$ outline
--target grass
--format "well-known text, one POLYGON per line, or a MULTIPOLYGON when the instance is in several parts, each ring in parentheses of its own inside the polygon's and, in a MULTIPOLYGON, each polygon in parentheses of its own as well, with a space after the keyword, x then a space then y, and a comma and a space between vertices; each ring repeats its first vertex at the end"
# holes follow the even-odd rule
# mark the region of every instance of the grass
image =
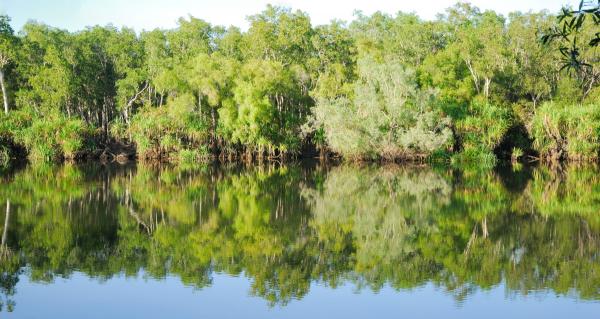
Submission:
POLYGON ((546 103, 539 108, 534 115, 531 124, 531 135, 534 141, 533 146, 542 158, 549 160, 560 160, 567 159, 573 161, 589 161, 598 159, 600 150, 600 105, 595 104, 577 105, 572 105, 556 103, 546 103))

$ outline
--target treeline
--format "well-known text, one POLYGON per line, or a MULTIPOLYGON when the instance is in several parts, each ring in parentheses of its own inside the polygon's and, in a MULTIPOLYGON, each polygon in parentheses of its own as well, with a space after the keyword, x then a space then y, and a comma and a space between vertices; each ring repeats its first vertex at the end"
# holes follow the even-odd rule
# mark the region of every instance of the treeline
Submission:
MULTIPOLYGON (((597 49, 588 46, 577 51, 584 68, 561 72, 563 60, 558 43, 542 44, 540 35, 558 22, 551 13, 512 13, 507 17, 460 2, 429 22, 413 14, 399 13, 394 16, 378 13, 368 16, 358 13, 352 23, 336 22, 314 27, 306 13, 273 6, 249 18, 249 30, 215 26, 194 17, 180 18, 177 29, 136 32, 132 29, 96 26, 72 33, 34 22, 27 23, 17 35, 10 26, 8 16, 0 17, 0 75, 5 112, 0 119, 0 158, 27 156, 33 160, 48 160, 114 153, 125 145, 134 145, 139 158, 197 161, 214 155, 224 158, 283 158, 306 154, 336 154, 348 159, 435 159, 493 164, 498 157, 518 159, 526 155, 547 159, 594 160, 600 153, 600 69, 596 67, 599 56, 597 49)), ((598 25, 588 18, 577 36, 581 39, 594 38, 598 25)))

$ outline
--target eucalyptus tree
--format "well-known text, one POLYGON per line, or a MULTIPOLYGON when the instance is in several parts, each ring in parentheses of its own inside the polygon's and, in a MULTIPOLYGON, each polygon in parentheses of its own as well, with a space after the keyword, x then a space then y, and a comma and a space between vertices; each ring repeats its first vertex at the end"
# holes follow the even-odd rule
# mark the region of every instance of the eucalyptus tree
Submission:
POLYGON ((314 49, 314 53, 308 60, 311 76, 315 81, 314 87, 310 95, 316 100, 323 98, 335 98, 341 96, 352 94, 352 89, 348 84, 355 79, 356 50, 355 45, 355 39, 345 23, 340 21, 333 21, 329 24, 315 27, 311 42, 314 49))
POLYGON ((105 49, 114 69, 115 77, 114 85, 116 90, 115 103, 116 110, 120 112, 122 120, 129 125, 131 115, 135 112, 136 108, 141 106, 143 94, 148 90, 149 84, 147 70, 144 66, 145 53, 143 43, 133 29, 123 28, 119 30, 108 27, 108 36, 105 40, 105 49))
POLYGON ((228 28, 221 27, 219 26, 215 26, 213 31, 214 33, 214 40, 213 38, 215 52, 218 52, 222 55, 239 61, 243 60, 242 48, 244 40, 244 33, 237 27, 231 26, 228 28))
POLYGON ((245 59, 261 59, 278 61, 286 65, 297 64, 303 64, 311 53, 311 37, 313 30, 309 16, 305 13, 301 11, 292 11, 286 8, 268 5, 266 9, 260 13, 249 17, 250 27, 244 37, 242 49, 245 59))
POLYGON ((141 33, 141 39, 144 49, 144 71, 149 85, 145 99, 145 105, 155 105, 162 106, 165 93, 160 81, 158 80, 168 69, 168 61, 171 55, 164 30, 155 29, 155 30, 141 33))
POLYGON ((356 49, 359 56, 373 56, 377 61, 388 60, 395 60, 406 66, 415 68, 420 66, 426 57, 445 47, 447 40, 447 35, 441 24, 435 21, 424 21, 415 14, 399 13, 393 16, 377 12, 370 16, 366 16, 359 12, 356 19, 351 23, 350 27, 356 42, 356 49))
POLYGON ((9 107, 9 97, 8 84, 5 78, 7 69, 10 63, 13 62, 16 52, 15 53, 18 39, 15 37, 14 32, 10 24, 10 17, 4 15, 0 15, 0 86, 3 99, 4 112, 8 115, 9 107))
MULTIPOLYGON (((212 92, 203 92, 202 89, 208 90, 200 78, 203 74, 198 73, 201 64, 210 60, 199 60, 199 56, 209 56, 215 49, 215 40, 219 32, 205 21, 190 16, 188 19, 179 19, 177 28, 170 30, 155 30, 141 34, 139 52, 141 56, 129 61, 128 75, 122 83, 123 101, 128 100, 124 107, 128 114, 134 104, 139 105, 130 121, 126 120, 127 127, 121 134, 132 139, 139 146, 144 158, 180 158, 185 154, 187 158, 195 160, 205 155, 208 132, 205 118, 202 112, 205 95, 212 92)), ((115 127, 115 131, 120 131, 120 127, 115 127)))
POLYGON ((470 72, 475 87, 478 94, 483 94, 486 99, 490 99, 492 85, 499 74, 507 66, 508 62, 506 54, 506 37, 503 17, 499 16, 493 12, 487 11, 480 14, 476 13, 471 19, 472 25, 458 29, 456 42, 452 44, 461 48, 459 54, 470 72))
POLYGON ((509 15, 509 23, 507 27, 507 36, 510 64, 510 71, 505 76, 506 80, 501 84, 509 88, 507 98, 517 102, 521 99, 528 99, 535 109, 541 101, 550 99, 556 93, 560 75, 557 71, 557 64, 553 48, 549 46, 545 46, 537 40, 539 32, 552 24, 553 17, 545 12, 537 13, 525 13, 516 12, 509 15))
POLYGON ((285 67, 281 62, 265 60, 248 60, 235 80, 235 85, 233 89, 233 103, 229 103, 219 111, 221 122, 221 132, 233 143, 242 143, 248 153, 269 151, 269 155, 275 155, 275 151, 286 153, 299 150, 299 143, 295 129, 299 127, 300 121, 299 114, 289 109, 296 106, 294 92, 299 95, 293 71, 285 67))
MULTIPOLYGON (((354 38, 346 23, 339 21, 333 21, 329 24, 315 27, 312 39, 312 45, 314 49, 314 55, 309 59, 308 64, 311 76, 314 80, 314 87, 310 93, 311 98, 318 104, 323 100, 334 99, 344 97, 350 97, 353 93, 352 83, 356 77, 356 43, 354 38)), ((311 122, 303 124, 303 132, 311 142, 319 151, 321 156, 325 156, 327 149, 327 142, 325 138, 323 127, 310 128, 311 122)))
POLYGON ((90 113, 83 106, 75 101, 76 90, 74 70, 71 66, 79 55, 76 48, 68 42, 68 35, 65 31, 56 29, 38 23, 28 23, 23 28, 23 36, 19 70, 19 74, 26 79, 26 85, 19 88, 17 101, 21 106, 33 108, 36 112, 44 114, 56 108, 60 108, 68 114, 73 114, 77 113, 88 120, 90 113))

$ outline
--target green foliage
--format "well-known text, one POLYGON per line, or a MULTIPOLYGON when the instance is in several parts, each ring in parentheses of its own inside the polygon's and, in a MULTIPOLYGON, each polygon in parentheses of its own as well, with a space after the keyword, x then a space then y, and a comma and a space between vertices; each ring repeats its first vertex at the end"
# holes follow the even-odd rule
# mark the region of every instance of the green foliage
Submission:
POLYGON ((329 146, 335 151, 348 158, 359 159, 379 158, 394 159, 427 156, 438 150, 448 148, 452 141, 452 134, 449 127, 449 119, 445 117, 437 110, 434 92, 418 90, 413 70, 408 70, 397 63, 380 64, 371 59, 362 59, 359 63, 359 79, 355 84, 355 89, 353 101, 344 97, 332 100, 321 100, 313 110, 314 119, 311 127, 316 130, 322 128, 329 146))
POLYGON ((400 12, 395 16, 391 16, 377 12, 370 16, 358 13, 356 20, 351 23, 350 28, 354 36, 359 57, 374 57, 378 62, 393 59, 405 66, 419 67, 428 55, 444 46, 445 41, 441 24, 433 22, 424 21, 414 14, 400 12))
POLYGON ((597 28, 600 24, 600 3, 593 1, 589 1, 581 0, 578 8, 574 10, 569 7, 564 7, 557 18, 559 25, 548 29, 546 33, 542 37, 542 41, 546 44, 556 40, 562 42, 559 50, 562 56, 562 60, 563 68, 571 71, 579 71, 584 68, 593 67, 581 54, 584 49, 581 45, 582 42, 590 47, 596 47, 600 45, 600 32, 597 32, 597 28))
POLYGON ((248 63, 242 68, 233 91, 233 101, 224 106, 219 112, 221 120, 220 132, 232 143, 239 143, 252 150, 266 149, 287 152, 293 152, 298 151, 300 145, 298 137, 299 126, 303 122, 300 113, 302 105, 295 104, 302 98, 294 80, 296 75, 279 62, 255 60, 248 63))
POLYGON ((484 170, 491 169, 496 165, 498 160, 496 156, 491 150, 485 148, 478 147, 472 148, 465 149, 458 153, 454 154, 451 158, 451 163, 461 166, 465 166, 473 168, 484 169, 484 170))
POLYGON ((461 149, 461 154, 456 158, 460 162, 466 162, 477 163, 481 161, 482 165, 490 167, 495 164, 496 157, 494 151, 502 141, 513 124, 513 120, 511 114, 506 108, 487 103, 474 102, 465 109, 459 106, 454 108, 451 112, 452 116, 456 118, 455 128, 457 136, 461 149))
POLYGON ((299 11, 292 12, 290 9, 269 5, 268 4, 266 9, 260 13, 249 17, 250 27, 244 38, 244 42, 242 48, 242 53, 247 60, 259 59, 272 60, 280 62, 287 65, 300 64, 305 63, 312 50, 311 42, 311 38, 314 31, 311 25, 310 19, 306 13, 299 11))
MULTIPOLYGON (((35 150, 34 158, 71 157, 82 152, 98 154, 108 146, 134 144, 142 158, 197 158, 206 152, 230 158, 275 157, 333 151, 348 159, 424 159, 446 160, 452 156, 456 162, 483 162, 493 167, 496 155, 508 159, 514 146, 531 155, 532 117, 545 101, 578 101, 594 104, 600 94, 597 50, 593 47, 577 48, 576 60, 585 66, 569 77, 561 71, 561 55, 569 52, 558 43, 540 43, 538 31, 556 27, 556 17, 547 13, 510 13, 507 17, 460 2, 430 21, 402 12, 392 16, 378 12, 368 16, 358 12, 355 21, 313 26, 307 13, 270 5, 261 12, 248 17, 249 29, 215 26, 195 17, 181 18, 173 29, 136 32, 132 29, 95 26, 73 33, 31 21, 17 34, 10 27, 8 16, 0 16, 0 79, 6 111, 28 113, 29 120, 13 132, 37 125, 30 130, 46 131, 42 124, 61 118, 81 122, 65 130, 79 133, 64 133, 69 140, 52 142, 56 145, 27 145, 26 150, 35 150), (96 149, 83 147, 75 140, 88 140, 86 129, 93 130, 96 149)), ((562 40, 596 39, 597 7, 585 7, 560 13, 562 40)), ((1 144, 19 158, 15 148, 22 146, 9 135, 1 144)), ((587 139, 570 152, 585 152, 598 141, 587 139)), ((44 143, 42 139, 29 138, 28 143, 44 143)))
POLYGON ((491 11, 482 12, 477 8, 465 3, 459 3, 447 10, 446 14, 440 17, 442 26, 451 30, 450 40, 443 49, 426 57, 423 67, 424 72, 423 77, 424 82, 442 89, 442 97, 461 103, 469 103, 477 96, 481 96, 487 101, 497 96, 502 96, 504 88, 500 78, 509 71, 509 67, 513 59, 507 50, 507 42, 505 18, 491 11))
POLYGON ((97 136, 97 132, 80 120, 74 119, 70 119, 61 114, 48 114, 45 118, 41 119, 37 118, 31 110, 19 110, 10 112, 8 115, 0 116, 0 138, 5 144, 8 149, 13 149, 18 146, 24 148, 27 153, 30 160, 37 161, 53 161, 63 159, 75 159, 84 156, 95 149, 95 143, 97 136))
POLYGON ((514 162, 519 161, 525 155, 524 151, 520 148, 516 147, 514 147, 511 152, 511 160, 514 162))
POLYGON ((534 147, 544 159, 558 160, 567 158, 573 160, 593 160, 598 158, 600 149, 600 111, 597 104, 577 105, 572 105, 557 103, 546 103, 536 111, 533 117, 531 127, 531 134, 534 139, 534 147))
POLYGON ((546 13, 542 12, 537 14, 531 14, 513 13, 509 15, 509 23, 507 31, 508 43, 508 49, 514 60, 508 67, 510 71, 512 80, 516 83, 510 86, 511 90, 510 94, 524 101, 530 101, 536 108, 539 102, 552 97, 557 91, 555 80, 556 72, 559 68, 553 56, 552 47, 543 45, 538 39, 539 30, 549 27, 552 23, 552 18, 546 13))
POLYGON ((2 103, 4 114, 9 112, 12 95, 11 84, 15 82, 15 75, 11 72, 16 62, 16 56, 20 45, 19 40, 15 35, 14 31, 10 25, 10 17, 4 15, 0 15, 0 94, 2 97, 2 103))
POLYGON ((150 159, 181 158, 189 160, 196 151, 195 150, 206 147, 208 132, 208 128, 207 124, 199 115, 196 108, 193 96, 189 95, 183 95, 168 102, 165 106, 158 108, 148 108, 141 111, 133 117, 128 132, 133 140, 136 144, 138 153, 141 158, 150 159), (177 154, 182 151, 187 151, 183 154, 177 154))
POLYGON ((94 131, 87 126, 83 121, 74 119, 69 119, 59 114, 55 115, 51 115, 43 119, 35 119, 31 121, 31 126, 24 128, 14 140, 18 143, 22 143, 28 152, 30 159, 34 161, 53 161, 61 159, 74 159, 85 154, 94 149, 93 145, 94 131))
POLYGON ((193 150, 187 149, 183 149, 179 151, 178 156, 178 162, 183 164, 188 163, 195 163, 205 161, 210 157, 209 150, 205 146, 198 149, 193 150))

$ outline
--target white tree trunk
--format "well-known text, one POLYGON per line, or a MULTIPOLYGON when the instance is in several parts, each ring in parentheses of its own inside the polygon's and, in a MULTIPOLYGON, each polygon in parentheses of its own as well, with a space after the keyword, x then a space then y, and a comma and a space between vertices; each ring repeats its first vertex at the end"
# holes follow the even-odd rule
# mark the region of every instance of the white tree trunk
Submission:
POLYGON ((4 109, 5 114, 8 114, 8 98, 4 80, 4 73, 2 69, 0 69, 0 84, 2 92, 3 97, 3 101, 4 109))
POLYGON ((490 92, 491 80, 490 78, 485 78, 484 89, 484 94, 486 98, 486 100, 489 99, 490 92))
POLYGON ((465 62, 473 79, 474 84, 476 88, 476 90, 478 94, 480 93, 479 80, 479 79, 473 67, 472 66, 471 62, 469 59, 465 59, 465 62))
POLYGON ((489 234, 487 224, 487 217, 485 217, 482 222, 482 228, 483 238, 488 238, 489 234))

